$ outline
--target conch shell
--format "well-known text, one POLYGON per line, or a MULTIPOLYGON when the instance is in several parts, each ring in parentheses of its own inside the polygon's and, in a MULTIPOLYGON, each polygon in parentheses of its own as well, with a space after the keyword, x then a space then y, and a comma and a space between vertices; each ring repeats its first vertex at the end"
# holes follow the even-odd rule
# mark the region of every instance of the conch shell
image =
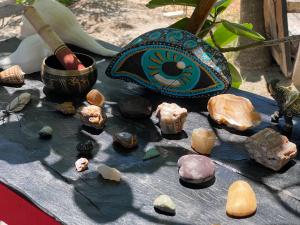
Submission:
POLYGON ((230 127, 238 130, 243 131, 256 126, 260 124, 261 120, 260 114, 256 112, 254 107, 251 102, 251 101, 246 98, 238 96, 231 94, 223 94, 210 98, 208 105, 208 110, 211 117, 213 119, 219 124, 224 124, 230 127))
POLYGON ((40 35, 36 34, 28 37, 23 40, 22 41, 18 47, 15 52, 14 52, 10 55, 1 59, 0 60, 0 67, 4 68, 8 68, 12 66, 13 65, 19 65, 22 70, 26 74, 28 74, 40 71, 41 69, 42 62, 44 58, 51 55, 52 54, 50 50, 49 50, 47 46, 39 36, 40 35))
POLYGON ((24 73, 18 65, 15 65, 1 72, 0 73, 0 83, 3 84, 9 84, 14 85, 23 84, 24 82, 24 73))
MULTIPOLYGON (((88 50, 96 54, 107 56, 112 56, 117 54, 117 52, 112 50, 106 49, 101 45, 93 38, 86 33, 80 26, 71 10, 55 0, 36 0, 33 6, 39 13, 44 21, 51 26, 64 42, 75 45, 88 50)), ((26 37, 36 33, 34 29, 31 25, 26 18, 23 17, 23 23, 21 27, 21 37, 26 37)))

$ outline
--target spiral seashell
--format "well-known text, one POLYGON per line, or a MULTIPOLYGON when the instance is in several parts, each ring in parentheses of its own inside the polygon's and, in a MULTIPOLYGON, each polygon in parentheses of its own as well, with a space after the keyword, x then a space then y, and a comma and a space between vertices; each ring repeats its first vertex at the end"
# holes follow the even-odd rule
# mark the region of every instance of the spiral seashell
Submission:
POLYGON ((14 85, 23 84, 24 82, 24 73, 21 69, 20 66, 16 65, 15 65, 1 72, 0 73, 0 83, 3 84, 9 84, 14 85))

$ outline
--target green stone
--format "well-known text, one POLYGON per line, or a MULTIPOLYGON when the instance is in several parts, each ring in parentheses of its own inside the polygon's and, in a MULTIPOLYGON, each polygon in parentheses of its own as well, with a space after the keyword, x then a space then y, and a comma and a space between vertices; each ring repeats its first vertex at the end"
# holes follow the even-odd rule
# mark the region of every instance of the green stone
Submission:
POLYGON ((147 150, 143 158, 143 160, 147 160, 158 157, 160 156, 160 152, 155 148, 149 148, 151 149, 147 150))

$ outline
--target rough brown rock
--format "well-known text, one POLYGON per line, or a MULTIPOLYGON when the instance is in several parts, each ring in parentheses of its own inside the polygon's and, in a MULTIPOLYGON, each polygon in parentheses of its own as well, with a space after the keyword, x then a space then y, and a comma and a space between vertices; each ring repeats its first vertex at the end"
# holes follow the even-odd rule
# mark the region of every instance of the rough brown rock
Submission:
POLYGON ((278 171, 292 159, 296 157, 297 152, 297 148, 295 144, 289 141, 287 137, 282 135, 270 128, 267 128, 249 137, 246 141, 245 145, 251 158, 268 168, 278 171))
POLYGON ((187 113, 187 109, 181 107, 174 103, 161 103, 157 108, 156 112, 156 116, 159 118, 159 122, 162 133, 167 134, 176 134, 181 132, 183 128, 184 122, 186 121, 187 113))
POLYGON ((61 104, 57 104, 55 108, 58 111, 65 115, 74 115, 76 112, 76 110, 72 102, 65 102, 61 104))
POLYGON ((84 125, 97 129, 102 129, 104 126, 107 119, 106 115, 105 114, 100 107, 92 105, 89 106, 81 107, 80 112, 81 119, 84 125))

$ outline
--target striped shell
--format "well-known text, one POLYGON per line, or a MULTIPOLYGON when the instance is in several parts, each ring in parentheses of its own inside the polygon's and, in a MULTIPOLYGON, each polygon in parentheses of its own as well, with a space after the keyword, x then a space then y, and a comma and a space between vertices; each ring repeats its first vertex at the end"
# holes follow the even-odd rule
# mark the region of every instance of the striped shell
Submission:
POLYGON ((3 84, 7 84, 14 85, 23 84, 24 82, 24 73, 20 67, 21 66, 15 65, 1 72, 0 73, 0 83, 3 84))

